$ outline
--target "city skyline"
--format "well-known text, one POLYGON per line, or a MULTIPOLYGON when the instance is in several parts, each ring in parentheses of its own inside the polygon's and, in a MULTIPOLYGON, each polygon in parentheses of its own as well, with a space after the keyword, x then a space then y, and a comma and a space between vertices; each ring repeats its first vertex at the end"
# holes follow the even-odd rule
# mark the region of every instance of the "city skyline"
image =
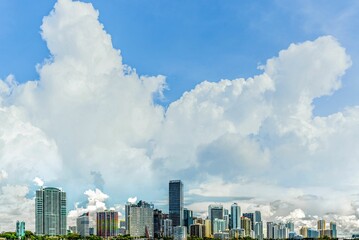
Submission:
MULTIPOLYGON (((259 1, 244 2, 215 0, 212 5, 199 1, 146 2, 141 4, 137 1, 116 1, 113 5, 96 0, 76 1, 67 0, 47 1, 36 6, 27 2, 15 0, 0 3, 0 104, 0 231, 13 227, 16 220, 24 221, 29 229, 36 229, 34 219, 36 190, 43 186, 61 187, 67 194, 68 222, 74 226, 79 215, 89 212, 89 222, 95 218, 93 212, 108 209, 123 211, 126 200, 144 199, 163 210, 168 209, 168 180, 179 179, 185 183, 183 190, 185 207, 200 216, 205 215, 210 204, 219 203, 229 209, 234 202, 240 203, 242 214, 261 210, 261 218, 267 221, 292 221, 297 225, 312 225, 320 218, 336 222, 341 236, 359 232, 359 181, 355 175, 359 166, 359 96, 357 31, 352 31, 359 27, 359 4, 355 1, 338 2, 334 1, 293 1, 289 7, 283 0, 266 3, 259 1)), ((227 214, 223 214, 223 220, 228 223, 227 214)))

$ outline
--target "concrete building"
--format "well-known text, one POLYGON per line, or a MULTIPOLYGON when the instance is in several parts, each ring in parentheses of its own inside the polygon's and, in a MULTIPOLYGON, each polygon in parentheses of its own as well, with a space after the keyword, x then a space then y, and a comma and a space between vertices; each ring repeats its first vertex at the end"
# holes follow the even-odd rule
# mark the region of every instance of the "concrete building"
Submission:
POLYGON ((78 217, 76 222, 77 222, 76 228, 77 226, 77 232, 80 236, 85 237, 89 236, 89 213, 87 212, 78 217))
POLYGON ((219 219, 223 219, 224 217, 224 212, 223 205, 219 204, 210 204, 208 208, 208 217, 211 221, 211 234, 215 233, 214 232, 214 221, 216 218, 219 219))
POLYGON ((272 222, 267 222, 267 239, 272 239, 273 237, 273 226, 276 225, 272 222))
POLYGON ((47 235, 51 236, 62 235, 67 235, 67 224, 66 197, 66 193, 58 188, 48 187, 44 188, 42 187, 36 191, 35 204, 35 231, 36 235, 47 235))
POLYGON ((249 218, 251 222, 251 230, 254 230, 254 226, 255 222, 254 215, 253 213, 243 213, 243 217, 249 218))
POLYGON ((173 240, 187 240, 187 231, 186 227, 182 226, 177 226, 173 228, 173 240))
POLYGON ((153 214, 153 205, 148 203, 144 201, 140 201, 136 204, 130 203, 126 204, 126 213, 125 211, 126 219, 126 225, 127 233, 132 237, 143 237, 152 238, 154 237, 153 214))
POLYGON ((250 238, 252 229, 251 226, 251 220, 249 218, 242 216, 241 219, 241 225, 243 230, 244 228, 244 234, 245 236, 249 236, 250 238))
POLYGON ((210 238, 212 236, 211 233, 212 229, 211 228, 212 224, 211 226, 211 220, 207 219, 204 220, 205 230, 205 236, 206 238, 210 238))
POLYGON ((226 221, 223 219, 221 219, 215 218, 212 225, 213 225, 213 234, 215 233, 224 232, 226 229, 226 221))
POLYGON ((304 226, 300 228, 300 234, 303 238, 307 238, 308 236, 308 228, 304 226))
POLYGON ((111 210, 104 210, 106 211, 97 212, 96 215, 96 226, 97 236, 100 236, 105 238, 110 237, 117 236, 118 232, 118 212, 111 210))
POLYGON ((191 237, 196 236, 194 237, 203 238, 205 237, 206 228, 205 230, 205 225, 203 224, 193 224, 190 226, 190 230, 189 232, 191 237))
POLYGON ((173 231, 172 220, 170 219, 164 219, 163 222, 163 237, 172 237, 173 235, 173 231))
POLYGON ((263 222, 261 221, 257 222, 256 222, 254 227, 255 227, 254 231, 255 235, 254 238, 257 239, 262 240, 264 238, 263 231, 263 222))

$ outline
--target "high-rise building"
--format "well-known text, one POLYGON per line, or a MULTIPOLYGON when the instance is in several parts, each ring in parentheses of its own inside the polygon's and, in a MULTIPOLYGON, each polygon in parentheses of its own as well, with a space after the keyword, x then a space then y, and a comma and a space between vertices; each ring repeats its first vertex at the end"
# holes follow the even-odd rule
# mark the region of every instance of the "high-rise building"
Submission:
POLYGON ((267 239, 271 239, 275 238, 273 236, 273 226, 276 225, 272 222, 267 222, 267 239))
POLYGON ((162 233, 163 225, 164 215, 161 210, 157 209, 156 208, 153 212, 153 216, 154 234, 154 238, 156 238, 158 239, 162 237, 162 233))
POLYGON ((172 220, 170 219, 164 219, 163 222, 163 237, 172 237, 173 235, 173 231, 172 220))
POLYGON ((85 237, 90 235, 89 232, 89 214, 88 212, 83 214, 77 218, 77 232, 80 236, 85 237))
POLYGON ((318 231, 323 230, 327 229, 326 228, 326 224, 325 220, 318 220, 317 223, 317 229, 318 231))
POLYGON ((289 237, 289 230, 286 226, 285 224, 281 223, 278 226, 278 238, 281 239, 288 239, 289 237))
POLYGON ((245 236, 249 236, 250 237, 252 229, 251 226, 251 221, 248 217, 242 216, 241 219, 241 225, 243 230, 244 228, 244 234, 245 236))
POLYGON ((264 238, 263 231, 263 222, 261 221, 257 222, 256 222, 254 227, 256 228, 254 229, 255 235, 255 239, 260 239, 260 240, 264 238))
POLYGON ((223 211, 223 218, 225 221, 225 229, 229 229, 229 223, 230 219, 229 210, 224 208, 223 211))
POLYGON ((205 225, 203 224, 192 224, 190 227, 190 236, 194 236, 200 238, 204 238, 205 236, 205 225))
POLYGON ((213 229, 213 234, 221 232, 224 232, 226 229, 226 221, 224 219, 220 219, 216 218, 213 221, 213 227, 212 231, 213 229))
POLYGON ((330 230, 332 230, 332 238, 337 238, 337 226, 335 222, 330 222, 330 230))
POLYGON ((118 230, 118 212, 111 210, 104 210, 106 211, 97 212, 96 217, 97 215, 96 226, 97 236, 100 236, 105 238, 115 236, 117 236, 118 230))
POLYGON ((313 229, 309 228, 307 231, 307 238, 319 238, 320 234, 318 230, 313 229))
POLYGON ((206 238, 210 238, 211 236, 211 230, 212 232, 211 225, 211 220, 207 219, 206 218, 204 222, 205 228, 205 236, 206 238))
POLYGON ((68 228, 71 234, 72 233, 77 233, 77 226, 69 226, 68 228))
POLYGON ((257 222, 261 222, 262 220, 261 216, 261 212, 259 211, 255 211, 254 216, 254 221, 257 222))
POLYGON ((132 237, 138 237, 145 236, 148 238, 153 238, 154 235, 153 230, 154 232, 153 219, 153 204, 150 204, 144 201, 140 201, 136 204, 132 204, 130 203, 126 205, 126 211, 125 216, 126 214, 127 233, 132 237))
POLYGON ((254 222, 255 224, 254 214, 252 213, 243 213, 243 216, 249 218, 251 221, 251 230, 254 230, 254 222))
POLYGON ((189 230, 191 225, 192 225, 194 221, 193 220, 193 211, 191 210, 186 209, 188 208, 184 208, 184 221, 183 225, 189 230))
POLYGON ((294 223, 292 222, 288 222, 284 225, 289 229, 289 232, 294 232, 294 223))
POLYGON ((303 226, 303 227, 300 228, 300 236, 301 234, 303 238, 307 238, 308 236, 308 227, 303 226))
POLYGON ((24 237, 25 237, 25 222, 21 221, 17 221, 16 224, 16 235, 18 239, 20 239, 24 237))
POLYGON ((35 204, 35 233, 38 235, 47 235, 51 236, 60 235, 66 235, 67 231, 66 220, 67 216, 66 207, 66 193, 58 188, 48 187, 44 188, 42 187, 36 191, 35 204))
POLYGON ((187 240, 187 230, 185 226, 177 226, 173 228, 173 240, 187 240))
POLYGON ((173 226, 182 226, 183 224, 183 197, 184 199, 183 192, 183 183, 179 180, 171 180, 169 183, 169 218, 173 220, 172 221, 173 226))
POLYGON ((223 205, 219 204, 210 204, 208 208, 208 216, 211 221, 211 232, 213 235, 214 231, 214 221, 216 218, 219 219, 223 219, 224 217, 224 212, 223 205))

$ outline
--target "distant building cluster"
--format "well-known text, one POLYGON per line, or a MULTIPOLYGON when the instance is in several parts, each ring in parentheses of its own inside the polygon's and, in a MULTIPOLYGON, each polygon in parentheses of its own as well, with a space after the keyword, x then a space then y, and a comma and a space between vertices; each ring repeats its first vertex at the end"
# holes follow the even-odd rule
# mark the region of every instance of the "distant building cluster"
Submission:
MULTIPOLYGON (((143 238, 150 239, 171 238, 175 240, 186 240, 188 236, 200 238, 231 239, 236 239, 248 237, 255 239, 296 239, 309 238, 313 239, 320 238, 337 238, 337 226, 334 221, 327 224, 325 220, 318 220, 316 229, 298 225, 299 232, 295 231, 294 223, 290 222, 282 223, 268 222, 264 225, 260 211, 243 213, 238 203, 233 203, 228 210, 221 204, 209 204, 208 209, 208 215, 205 219, 195 216, 193 211, 184 207, 183 183, 179 180, 173 180, 169 182, 168 203, 168 214, 156 209, 153 204, 141 200, 137 202, 128 202, 125 207, 125 219, 119 221, 119 213, 113 210, 97 211, 95 223, 91 223, 89 213, 81 214, 76 220, 76 226, 69 226, 67 231, 66 193, 60 189, 51 187, 42 187, 36 191, 35 206, 35 235, 41 235, 54 236, 65 235, 69 232, 78 234, 82 237, 87 237, 91 235, 96 235, 105 238, 109 238, 121 235, 128 235, 134 238, 143 238)), ((21 240, 25 235, 25 222, 16 221, 16 235, 21 240)))

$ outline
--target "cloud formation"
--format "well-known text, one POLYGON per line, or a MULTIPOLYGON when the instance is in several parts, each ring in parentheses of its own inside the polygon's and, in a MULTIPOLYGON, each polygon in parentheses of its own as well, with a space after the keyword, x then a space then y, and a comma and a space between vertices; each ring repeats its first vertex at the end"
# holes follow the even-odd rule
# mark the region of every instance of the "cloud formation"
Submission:
MULTIPOLYGON (((15 197, 6 189, 13 187, 21 188, 23 194, 16 200, 25 202, 27 207, 33 208, 33 199, 28 197, 28 184, 35 179, 57 186, 62 186, 67 193, 70 202, 81 202, 83 191, 87 197, 87 206, 76 205, 69 215, 69 225, 80 214, 106 208, 107 201, 119 208, 130 195, 150 201, 165 199, 167 194, 167 183, 169 179, 180 178, 186 183, 187 196, 192 198, 190 207, 204 215, 208 202, 194 202, 202 197, 227 197, 238 200, 243 208, 249 211, 261 209, 265 220, 292 220, 299 224, 310 224, 317 218, 308 216, 326 216, 346 226, 338 230, 344 235, 358 229, 358 193, 354 190, 359 183, 355 176, 358 166, 359 107, 350 107, 329 116, 314 116, 314 99, 333 94, 341 85, 341 78, 351 65, 350 57, 336 39, 330 36, 321 37, 315 40, 291 45, 261 66, 262 73, 251 78, 225 79, 215 82, 204 81, 165 108, 155 103, 156 96, 161 96, 166 83, 164 76, 141 76, 133 69, 123 63, 120 51, 113 48, 110 36, 98 20, 99 13, 90 4, 65 0, 59 0, 50 14, 42 20, 41 33, 52 55, 37 67, 41 79, 19 84, 11 74, 0 82, 0 160, 1 164, 0 181, 2 188, 0 199, 15 197)), ((9 214, 0 217, 6 224, 0 226, 10 226, 9 214)), ((16 205, 7 205, 8 211, 17 211, 16 205)), ((28 218, 29 226, 33 226, 33 219, 28 218)), ((18 215, 24 218, 31 215, 18 215)))

